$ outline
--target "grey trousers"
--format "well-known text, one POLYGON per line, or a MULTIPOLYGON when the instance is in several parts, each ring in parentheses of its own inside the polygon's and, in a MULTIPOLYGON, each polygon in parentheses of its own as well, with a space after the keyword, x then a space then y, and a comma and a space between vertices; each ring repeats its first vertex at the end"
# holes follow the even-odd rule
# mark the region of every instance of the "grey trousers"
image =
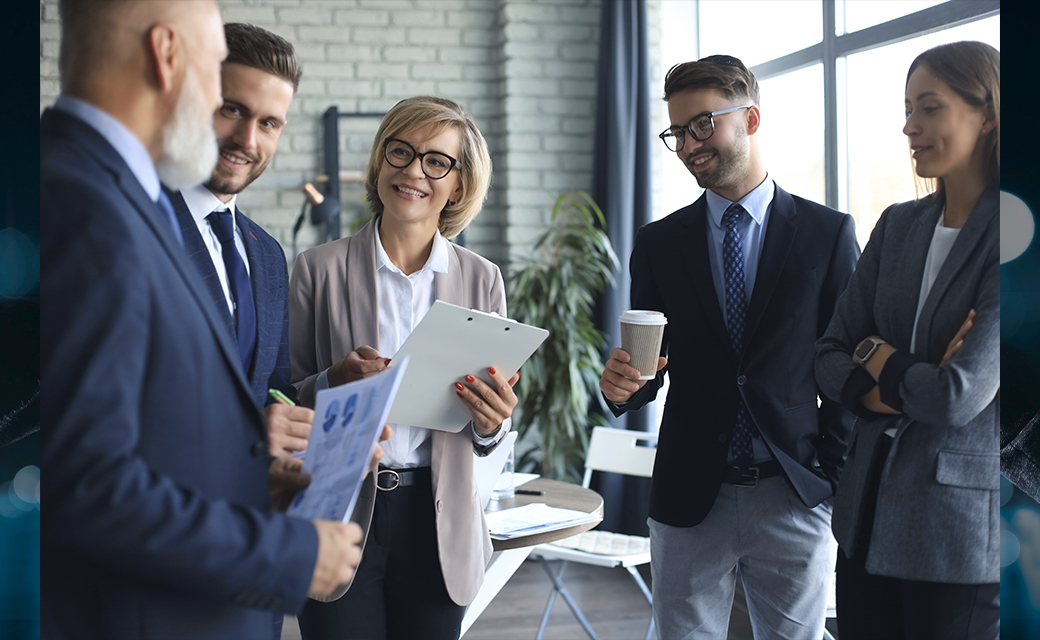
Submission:
POLYGON ((671 640, 725 640, 736 582, 739 576, 745 592, 755 637, 773 640, 820 640, 823 636, 828 582, 834 571, 837 547, 830 528, 831 508, 828 502, 809 510, 782 476, 761 480, 756 488, 723 484, 712 510, 701 524, 690 528, 673 527, 649 519, 654 616, 660 638, 671 640))

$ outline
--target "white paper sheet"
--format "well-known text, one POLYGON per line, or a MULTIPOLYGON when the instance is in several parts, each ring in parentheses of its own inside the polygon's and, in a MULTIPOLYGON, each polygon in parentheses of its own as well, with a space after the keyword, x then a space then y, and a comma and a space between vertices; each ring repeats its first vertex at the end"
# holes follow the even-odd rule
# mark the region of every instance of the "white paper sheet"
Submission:
POLYGON ((598 512, 588 513, 574 510, 551 507, 543 503, 533 503, 527 505, 484 514, 491 538, 503 540, 561 529, 585 523, 599 521, 601 518, 598 512))
POLYGON ((395 367, 377 375, 343 385, 319 391, 316 398, 315 415, 305 456, 303 471, 312 474, 311 484, 294 499, 287 513, 293 516, 309 519, 317 518, 346 521, 352 512, 369 465, 373 448, 387 420, 387 416, 408 364, 406 357, 395 367))

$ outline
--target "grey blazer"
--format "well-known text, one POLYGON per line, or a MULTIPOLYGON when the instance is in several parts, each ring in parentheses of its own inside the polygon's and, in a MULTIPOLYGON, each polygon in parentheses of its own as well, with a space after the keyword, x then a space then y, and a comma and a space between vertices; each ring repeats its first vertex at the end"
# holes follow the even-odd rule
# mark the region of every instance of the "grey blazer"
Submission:
POLYGON ((847 556, 865 553, 867 572, 904 579, 966 584, 999 582, 999 282, 999 196, 996 187, 985 190, 955 242, 923 306, 917 329, 917 359, 908 354, 927 253, 942 206, 932 197, 891 206, 881 215, 824 337, 817 342, 816 375, 822 391, 859 415, 849 444, 846 465, 836 493, 832 522, 833 533, 847 556), (885 369, 901 359, 905 373, 897 388, 903 416, 880 415, 867 410, 855 400, 873 386, 873 378, 852 361, 851 354, 857 343, 868 335, 880 335, 898 350, 885 369), (883 462, 874 521, 867 549, 860 542, 868 471, 885 429, 897 428, 889 455, 883 462), (938 366, 949 343, 973 307, 978 315, 959 352, 943 367, 938 366))
MULTIPOLYGON (((353 236, 318 246, 299 254, 292 272, 289 295, 289 345, 293 384, 297 387, 301 404, 314 407, 317 376, 359 346, 368 345, 379 349, 375 235, 376 217, 353 236)), ((475 598, 493 551, 473 473, 473 452, 484 456, 494 448, 477 449, 467 428, 458 433, 433 431, 431 465, 440 563, 448 593, 456 604, 466 606, 475 598)), ((497 265, 463 248, 448 242, 449 272, 435 275, 434 285, 437 299, 457 305, 507 316, 503 277, 497 265)), ((368 535, 376 491, 372 474, 367 477, 353 517, 368 535)), ((349 587, 348 583, 326 600, 338 599, 349 587)))

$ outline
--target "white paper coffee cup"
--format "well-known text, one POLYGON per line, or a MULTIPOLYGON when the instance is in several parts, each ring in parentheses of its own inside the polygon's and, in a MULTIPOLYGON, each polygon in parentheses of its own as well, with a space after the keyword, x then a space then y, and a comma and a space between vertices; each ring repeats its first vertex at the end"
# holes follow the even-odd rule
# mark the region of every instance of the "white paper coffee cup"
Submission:
POLYGON ((643 310, 627 310, 619 317, 621 332, 621 348, 629 354, 631 358, 630 365, 641 373, 639 379, 643 380, 656 378, 658 360, 660 353, 664 330, 667 320, 663 313, 655 311, 643 310))

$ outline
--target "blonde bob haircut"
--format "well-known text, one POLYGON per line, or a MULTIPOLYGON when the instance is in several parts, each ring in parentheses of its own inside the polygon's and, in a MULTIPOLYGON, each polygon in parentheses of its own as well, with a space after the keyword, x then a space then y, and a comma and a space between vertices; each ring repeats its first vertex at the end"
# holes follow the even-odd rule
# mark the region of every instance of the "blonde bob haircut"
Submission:
POLYGON ((400 101, 384 117, 376 134, 367 169, 365 185, 370 208, 375 215, 383 214, 383 205, 378 196, 377 185, 379 173, 384 161, 384 147, 388 138, 403 138, 432 124, 431 136, 436 136, 450 126, 460 133, 460 147, 457 167, 462 194, 456 202, 449 201, 439 216, 438 229, 444 237, 450 239, 462 232, 481 210, 492 176, 492 164, 485 140, 470 115, 454 102, 444 98, 428 96, 418 96, 400 101))

